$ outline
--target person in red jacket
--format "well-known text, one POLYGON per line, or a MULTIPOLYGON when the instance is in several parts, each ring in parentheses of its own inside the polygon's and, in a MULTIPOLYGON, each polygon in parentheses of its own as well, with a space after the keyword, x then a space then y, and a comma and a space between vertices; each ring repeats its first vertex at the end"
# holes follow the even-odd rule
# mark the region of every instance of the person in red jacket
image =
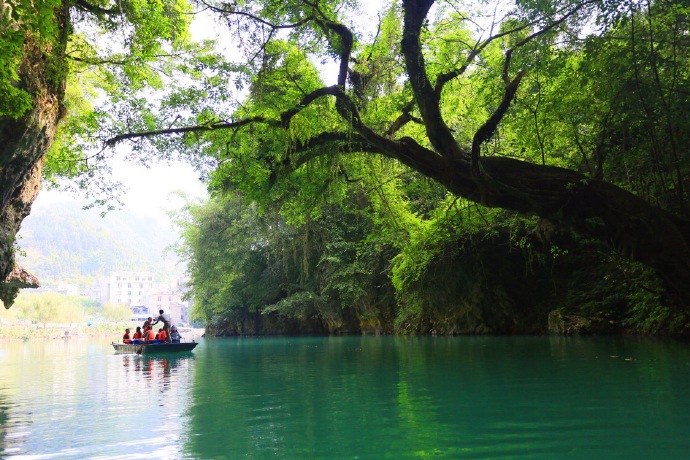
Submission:
POLYGON ((152 328, 148 328, 144 333, 144 338, 145 342, 153 342, 155 339, 155 335, 152 328))
POLYGON ((163 328, 161 328, 157 336, 157 340, 158 340, 161 342, 168 342, 167 337, 168 337, 167 334, 166 330, 163 328))
POLYGON ((131 329, 127 328, 123 336, 123 343, 127 344, 130 343, 131 339, 130 334, 130 330, 131 329))
POLYGON ((137 326, 137 330, 133 332, 135 333, 134 334, 132 337, 132 341, 135 343, 139 343, 144 339, 144 335, 141 331, 141 326, 137 326))

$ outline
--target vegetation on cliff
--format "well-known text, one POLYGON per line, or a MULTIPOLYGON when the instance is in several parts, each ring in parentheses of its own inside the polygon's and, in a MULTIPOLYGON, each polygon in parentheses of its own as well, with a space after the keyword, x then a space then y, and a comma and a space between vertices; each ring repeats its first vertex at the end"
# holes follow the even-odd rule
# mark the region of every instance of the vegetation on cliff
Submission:
POLYGON ((459 2, 408 1, 385 10, 373 35, 353 33, 358 23, 335 3, 288 2, 282 8, 269 2, 248 2, 243 7, 209 4, 231 24, 267 40, 247 44, 260 58, 249 65, 247 80, 248 96, 237 106, 207 123, 121 135, 113 140, 145 143, 163 134, 179 144, 188 143, 219 164, 211 177, 217 200, 192 212, 187 224, 187 253, 192 263, 194 294, 203 317, 219 321, 219 332, 273 331, 261 322, 290 317, 296 330, 457 333, 464 332, 541 332, 551 328, 557 331, 686 333, 689 277, 687 175, 689 74, 686 7, 665 2, 519 2, 498 21, 471 15, 459 2), (336 61, 334 85, 321 81, 314 56, 336 61), (234 234, 244 225, 253 230, 236 241, 234 234), (258 214, 255 222, 243 222, 243 213, 258 214), (202 249, 211 238, 224 242, 202 249))
MULTIPOLYGON (((611 253, 603 243, 571 234, 567 247, 544 245, 534 233, 535 221, 515 214, 452 203, 434 215, 420 220, 417 212, 404 209, 429 202, 429 194, 406 201, 394 218, 389 214, 396 203, 390 200, 380 214, 370 212, 372 205, 360 187, 349 186, 343 197, 322 205, 304 222, 291 224, 272 210, 259 215, 256 205, 238 195, 189 206, 180 219, 185 243, 180 252, 188 258, 197 318, 206 321, 208 334, 241 335, 338 333, 395 334, 559 333, 564 334, 636 333, 684 335, 689 331, 686 312, 674 308, 658 277, 649 269, 611 253)), ((430 185, 425 178, 416 177, 423 184, 430 185)))

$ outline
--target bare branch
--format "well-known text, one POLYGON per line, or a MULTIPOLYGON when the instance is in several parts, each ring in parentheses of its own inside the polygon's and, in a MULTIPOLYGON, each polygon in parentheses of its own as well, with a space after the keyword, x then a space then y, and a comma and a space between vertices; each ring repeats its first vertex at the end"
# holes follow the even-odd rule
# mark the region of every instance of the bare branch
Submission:
POLYGON ((473 138, 471 154, 471 160, 472 170, 474 174, 479 174, 479 161, 481 144, 491 138, 509 107, 517 91, 520 82, 526 71, 522 70, 507 86, 503 98, 498 108, 486 122, 478 129, 473 138))
POLYGON ((106 141, 106 147, 112 147, 122 141, 127 140, 152 137, 163 135, 178 134, 183 134, 193 132, 200 132, 224 129, 235 129, 247 125, 255 123, 260 123, 277 124, 274 120, 270 120, 263 117, 254 117, 234 122, 221 122, 202 125, 163 129, 131 133, 126 133, 118 135, 106 141))
MULTIPOLYGON (((474 47, 468 54, 463 65, 459 68, 449 72, 439 75, 436 80, 435 87, 435 91, 439 96, 445 84, 464 73, 477 56, 492 42, 503 37, 522 31, 539 23, 541 19, 537 19, 521 26, 516 27, 494 35, 493 34, 484 40, 478 40, 474 47)), ((502 77, 507 86, 510 82, 507 71, 512 55, 513 50, 521 47, 536 38, 552 30, 561 24, 584 7, 590 4, 594 3, 599 0, 588 0, 576 5, 557 20, 549 24, 520 41, 511 49, 506 52, 507 58, 504 62, 504 72, 502 77)))
POLYGON ((302 0, 317 12, 318 16, 314 20, 320 25, 329 41, 334 49, 339 48, 332 42, 328 36, 330 31, 336 34, 340 37, 339 58, 340 59, 337 83, 340 87, 345 88, 349 68, 349 64, 354 41, 354 34, 343 24, 335 22, 325 15, 318 6, 318 2, 312 2, 308 0, 302 0))
POLYGON ((220 8, 214 5, 209 4, 204 1, 200 1, 201 4, 205 5, 208 10, 225 15, 244 16, 256 22, 273 30, 297 28, 303 25, 314 18, 312 16, 308 16, 295 23, 289 24, 274 24, 262 18, 250 13, 232 8, 220 8))

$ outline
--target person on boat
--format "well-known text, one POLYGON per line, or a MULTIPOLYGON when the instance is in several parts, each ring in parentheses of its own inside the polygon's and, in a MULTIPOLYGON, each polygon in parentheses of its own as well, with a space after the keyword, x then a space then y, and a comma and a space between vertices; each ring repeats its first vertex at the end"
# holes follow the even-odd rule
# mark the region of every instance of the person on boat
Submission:
POLYGON ((131 342, 130 331, 129 327, 128 329, 127 327, 123 336, 123 343, 127 344, 131 342))
POLYGON ((171 325, 171 339, 172 343, 178 343, 180 342, 182 337, 181 336, 175 325, 171 325))
POLYGON ((158 341, 163 342, 168 342, 168 340, 167 339, 168 335, 164 328, 160 328, 158 333, 156 337, 158 341))
POLYGON ((139 326, 135 328, 137 329, 133 335, 132 339, 133 339, 135 343, 140 343, 144 337, 140 327, 139 326))
POLYGON ((153 320, 152 317, 148 317, 148 319, 143 323, 142 327, 143 331, 145 331, 153 326, 151 326, 153 320))
POLYGON ((144 341, 148 343, 156 341, 155 340, 155 335, 152 328, 148 327, 144 333, 144 341))
POLYGON ((172 323, 171 318, 169 314, 164 313, 164 310, 159 310, 159 315, 156 319, 152 324, 153 325, 158 324, 156 323, 163 322, 163 328, 166 333, 166 341, 170 342, 170 331, 172 323))

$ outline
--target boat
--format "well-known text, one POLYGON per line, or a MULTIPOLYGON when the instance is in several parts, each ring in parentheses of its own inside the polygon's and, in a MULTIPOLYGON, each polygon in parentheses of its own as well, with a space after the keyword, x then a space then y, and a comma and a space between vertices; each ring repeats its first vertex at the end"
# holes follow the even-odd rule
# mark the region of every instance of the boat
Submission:
POLYGON ((167 353, 188 352, 193 350, 198 344, 197 342, 193 341, 192 342, 158 343, 111 343, 116 353, 129 354, 144 354, 167 353))

